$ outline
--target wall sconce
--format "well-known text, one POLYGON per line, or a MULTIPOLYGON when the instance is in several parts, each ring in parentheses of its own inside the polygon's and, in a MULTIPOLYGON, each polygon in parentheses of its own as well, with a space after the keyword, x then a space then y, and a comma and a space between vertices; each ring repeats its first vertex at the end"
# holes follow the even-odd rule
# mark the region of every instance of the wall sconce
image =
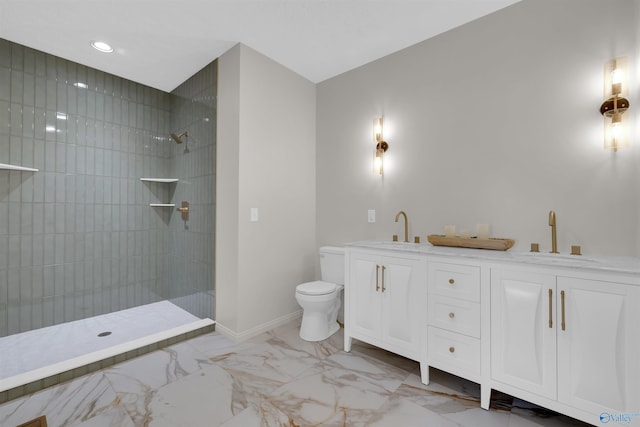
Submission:
POLYGON ((622 117, 623 113, 629 108, 629 100, 626 98, 629 84, 628 81, 629 70, 627 57, 620 57, 607 62, 604 69, 604 96, 605 100, 600 107, 600 113, 604 116, 605 126, 605 138, 604 143, 605 149, 611 149, 616 153, 618 149, 627 147, 629 145, 628 130, 628 126, 623 126, 622 117))
POLYGON ((380 174, 378 175, 383 175, 384 171, 384 154, 388 148, 388 143, 383 140, 383 120, 381 117, 374 119, 373 124, 374 141, 376 142, 376 146, 374 154, 374 172, 380 174))

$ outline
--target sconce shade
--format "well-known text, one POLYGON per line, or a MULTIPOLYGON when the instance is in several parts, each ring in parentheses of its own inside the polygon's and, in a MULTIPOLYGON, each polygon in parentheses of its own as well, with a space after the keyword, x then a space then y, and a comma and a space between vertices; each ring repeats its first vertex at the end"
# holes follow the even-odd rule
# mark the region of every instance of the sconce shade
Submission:
POLYGON ((380 175, 384 175, 384 154, 387 150, 389 146, 388 143, 383 140, 383 121, 381 117, 374 119, 373 124, 373 131, 374 141, 376 142, 376 146, 374 154, 374 172, 380 175))
POLYGON ((615 96, 622 97, 627 97, 628 95, 629 83, 628 85, 629 77, 628 57, 620 57, 611 60, 604 64, 604 99, 608 99, 615 96))
POLYGON ((388 144, 384 141, 380 141, 376 146, 374 158, 374 172, 380 175, 384 175, 384 154, 388 148, 388 144))
POLYGON ((612 150, 616 152, 620 149, 627 148, 629 144, 628 126, 624 126, 622 119, 622 112, 609 115, 605 115, 605 142, 604 140, 605 149, 612 150))
POLYGON ((373 124, 374 140, 379 143, 382 139, 382 118, 377 118, 373 120, 373 124))

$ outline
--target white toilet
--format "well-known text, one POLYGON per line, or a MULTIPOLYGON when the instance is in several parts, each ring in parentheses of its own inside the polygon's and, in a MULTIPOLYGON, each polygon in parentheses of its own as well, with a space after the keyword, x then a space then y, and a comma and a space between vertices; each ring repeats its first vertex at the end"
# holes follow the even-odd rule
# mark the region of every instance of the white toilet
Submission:
POLYGON ((321 281, 317 281, 304 283, 297 286, 295 296, 298 303, 303 309, 302 322, 299 335, 304 341, 321 341, 333 335, 339 328, 337 318, 341 303, 341 292, 344 288, 344 248, 340 247, 325 246, 320 248, 321 281))

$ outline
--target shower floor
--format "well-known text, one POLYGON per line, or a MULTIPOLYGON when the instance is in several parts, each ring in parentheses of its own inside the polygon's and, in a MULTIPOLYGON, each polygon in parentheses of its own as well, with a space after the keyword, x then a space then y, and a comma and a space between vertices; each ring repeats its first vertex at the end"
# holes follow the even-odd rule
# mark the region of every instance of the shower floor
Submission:
POLYGON ((0 392, 113 356, 213 324, 211 319, 200 319, 168 301, 159 302, 89 318, 65 323, 0 338, 0 392))

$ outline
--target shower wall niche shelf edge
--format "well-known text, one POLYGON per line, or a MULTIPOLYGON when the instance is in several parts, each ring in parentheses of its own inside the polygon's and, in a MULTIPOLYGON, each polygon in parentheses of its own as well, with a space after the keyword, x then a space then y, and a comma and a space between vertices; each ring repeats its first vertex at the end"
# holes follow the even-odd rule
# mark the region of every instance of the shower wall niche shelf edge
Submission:
MULTIPOLYGON (((143 177, 139 180, 144 182, 167 183, 176 183, 180 180, 177 178, 153 178, 143 177)), ((149 206, 152 207, 175 207, 175 204, 171 203, 150 203, 149 206)))
POLYGON ((39 170, 34 168, 31 168, 15 165, 0 163, 0 170, 11 170, 18 171, 35 172, 39 172, 39 170))
POLYGON ((166 183, 175 183, 179 181, 179 179, 177 178, 140 178, 141 181, 151 182, 166 183))

